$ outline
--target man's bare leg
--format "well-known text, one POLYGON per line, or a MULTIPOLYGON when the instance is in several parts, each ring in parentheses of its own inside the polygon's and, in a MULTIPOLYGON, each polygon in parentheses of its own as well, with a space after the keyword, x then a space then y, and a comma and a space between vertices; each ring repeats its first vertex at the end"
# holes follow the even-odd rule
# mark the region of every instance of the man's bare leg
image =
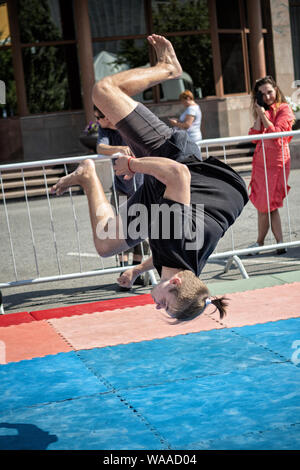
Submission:
POLYGON ((176 78, 182 74, 182 70, 177 58, 171 42, 162 36, 154 34, 148 37, 148 41, 155 49, 157 57, 157 65, 145 68, 137 68, 121 72, 105 78, 99 81, 95 86, 93 90, 93 100, 95 104, 114 125, 133 111, 137 104, 131 97, 146 89, 156 85, 167 80, 176 78))
POLYGON ((114 211, 112 207, 109 203, 104 192, 102 185, 96 173, 94 161, 88 158, 82 162, 74 172, 61 178, 51 189, 51 193, 60 196, 72 186, 80 185, 83 189, 88 199, 89 212, 93 235, 95 247, 100 256, 110 256, 127 250, 128 246, 125 240, 119 235, 122 235, 119 219, 115 217, 114 211), (117 235, 113 238, 108 238, 100 237, 100 234, 105 232, 105 227, 111 219, 116 226, 115 234, 117 235))
MULTIPOLYGON (((166 38, 158 35, 148 36, 149 43, 155 48, 158 62, 152 67, 128 70, 105 78, 98 82, 93 89, 93 100, 96 105, 114 125, 133 111, 137 104, 130 96, 134 95, 150 87, 167 80, 181 76, 182 70, 172 45, 166 38)), ((118 224, 122 223, 116 217, 116 231, 118 236, 114 239, 100 240, 97 234, 99 225, 103 228, 114 215, 113 211, 107 200, 101 184, 96 174, 93 160, 86 160, 72 173, 60 179, 52 189, 52 193, 59 195, 63 194, 72 185, 81 185, 87 196, 95 245, 98 252, 101 256, 107 256, 125 251, 129 248, 125 240, 120 236, 121 228, 118 224)))

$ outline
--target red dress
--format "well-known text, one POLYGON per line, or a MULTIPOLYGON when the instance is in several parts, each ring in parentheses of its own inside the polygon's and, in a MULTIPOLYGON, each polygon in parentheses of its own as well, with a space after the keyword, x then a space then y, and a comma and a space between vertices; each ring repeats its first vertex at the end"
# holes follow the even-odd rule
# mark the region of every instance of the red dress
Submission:
MULTIPOLYGON (((259 212, 268 212, 269 208, 271 212, 278 208, 283 206, 283 201, 290 189, 290 187, 287 183, 290 170, 290 158, 289 143, 292 137, 283 138, 283 151, 282 148, 282 138, 264 140, 265 156, 267 175, 266 179, 264 164, 264 155, 262 141, 256 141, 257 145, 253 156, 251 180, 249 185, 250 193, 250 200, 259 212), (269 196, 269 204, 268 206, 267 189, 269 196)), ((267 129, 262 125, 260 130, 250 129, 249 134, 259 134, 291 131, 294 119, 294 115, 290 107, 287 103, 281 103, 279 107, 275 102, 266 112, 266 116, 272 124, 267 129)))

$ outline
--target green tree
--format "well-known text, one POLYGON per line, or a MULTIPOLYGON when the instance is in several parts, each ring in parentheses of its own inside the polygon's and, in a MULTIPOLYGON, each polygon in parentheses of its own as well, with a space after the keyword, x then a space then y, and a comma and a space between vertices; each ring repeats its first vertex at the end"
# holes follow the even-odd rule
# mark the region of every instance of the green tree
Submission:
POLYGON ((194 31, 205 29, 209 29, 209 20, 207 0, 188 0, 184 1, 180 0, 170 0, 166 2, 157 2, 154 6, 152 13, 153 19, 153 26, 155 31, 165 32, 194 31))
MULTIPOLYGON (((64 47, 60 46, 41 46, 36 46, 23 49, 23 61, 28 105, 30 113, 48 112, 61 110, 69 108, 69 94, 64 53, 64 47)), ((20 32, 22 43, 29 43, 47 41, 53 41, 62 39, 59 28, 55 25, 51 17, 49 5, 47 0, 19 0, 18 5, 20 32)))
POLYGON ((138 67, 145 64, 149 62, 149 55, 147 42, 144 40, 129 39, 127 40, 121 40, 120 43, 119 53, 117 54, 117 58, 114 63, 119 64, 128 64, 132 67, 138 67))
MULTIPOLYGON (((167 2, 159 2, 155 4, 152 11, 153 25, 153 30, 158 34, 166 34, 169 32, 177 32, 206 30, 208 32, 198 35, 189 34, 182 36, 173 36, 170 38, 183 69, 186 72, 191 76, 195 87, 201 87, 203 96, 211 95, 215 94, 213 74, 211 41, 209 31, 210 24, 208 10, 207 0, 188 0, 184 2, 180 0, 170 0, 167 2)), ((149 60, 149 50, 146 42, 142 47, 137 41, 129 40, 124 40, 121 44, 118 60, 119 63, 127 63, 132 67, 137 67, 146 64, 149 60)))
POLYGON ((8 116, 17 114, 16 86, 13 73, 13 69, 11 52, 10 48, 0 49, 0 79, 5 83, 6 89, 6 104, 0 106, 0 118, 3 114, 5 108, 7 115, 8 116))

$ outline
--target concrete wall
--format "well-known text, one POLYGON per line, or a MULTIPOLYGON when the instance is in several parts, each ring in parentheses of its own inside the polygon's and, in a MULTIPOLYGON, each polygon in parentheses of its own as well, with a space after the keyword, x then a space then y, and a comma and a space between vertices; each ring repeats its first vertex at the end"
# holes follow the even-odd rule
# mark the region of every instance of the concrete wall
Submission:
MULTIPOLYGON (((77 155, 90 153, 88 149, 80 143, 79 137, 85 126, 84 111, 76 111, 48 114, 34 115, 18 118, 0 120, 0 136, 1 140, 0 161, 5 162, 14 162, 20 160, 31 161, 77 155)), ((202 132, 203 138, 214 138, 238 135, 246 135, 251 124, 250 107, 250 97, 246 95, 224 97, 223 99, 211 98, 199 100, 198 102, 202 111, 202 132)), ((150 109, 168 124, 168 117, 179 116, 184 109, 179 102, 154 105, 149 105, 150 109)))
MULTIPOLYGON (((223 98, 209 98, 197 100, 202 112, 202 123, 201 127, 203 139, 242 135, 247 135, 249 129, 252 125, 253 121, 250 110, 250 95, 236 95, 223 98)), ((163 120, 167 123, 169 117, 179 116, 184 109, 180 103, 149 105, 150 109, 163 120)))
POLYGON ((82 146, 79 140, 79 136, 85 126, 84 111, 68 112, 28 116, 20 118, 20 122, 23 142, 24 161, 32 161, 58 157, 84 154, 88 152, 86 148, 82 146))
POLYGON ((8 163, 12 161, 22 161, 23 157, 22 138, 20 122, 19 118, 9 118, 5 119, 0 119, 0 163, 8 163))

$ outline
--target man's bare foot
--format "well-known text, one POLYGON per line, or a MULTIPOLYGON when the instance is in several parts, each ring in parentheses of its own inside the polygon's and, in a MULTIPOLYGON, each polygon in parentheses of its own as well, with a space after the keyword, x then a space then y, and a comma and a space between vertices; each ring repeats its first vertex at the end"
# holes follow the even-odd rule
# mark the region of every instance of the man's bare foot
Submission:
POLYGON ((59 179, 57 183, 51 188, 51 194, 55 194, 60 197, 63 194, 72 186, 78 186, 78 185, 83 187, 86 182, 91 176, 91 175, 95 174, 95 165, 93 160, 87 159, 80 163, 75 171, 59 179))
POLYGON ((153 46, 156 52, 158 63, 166 64, 169 66, 172 78, 176 78, 182 75, 182 69, 175 52, 171 42, 164 37, 156 34, 153 34, 147 38, 149 43, 153 46))

